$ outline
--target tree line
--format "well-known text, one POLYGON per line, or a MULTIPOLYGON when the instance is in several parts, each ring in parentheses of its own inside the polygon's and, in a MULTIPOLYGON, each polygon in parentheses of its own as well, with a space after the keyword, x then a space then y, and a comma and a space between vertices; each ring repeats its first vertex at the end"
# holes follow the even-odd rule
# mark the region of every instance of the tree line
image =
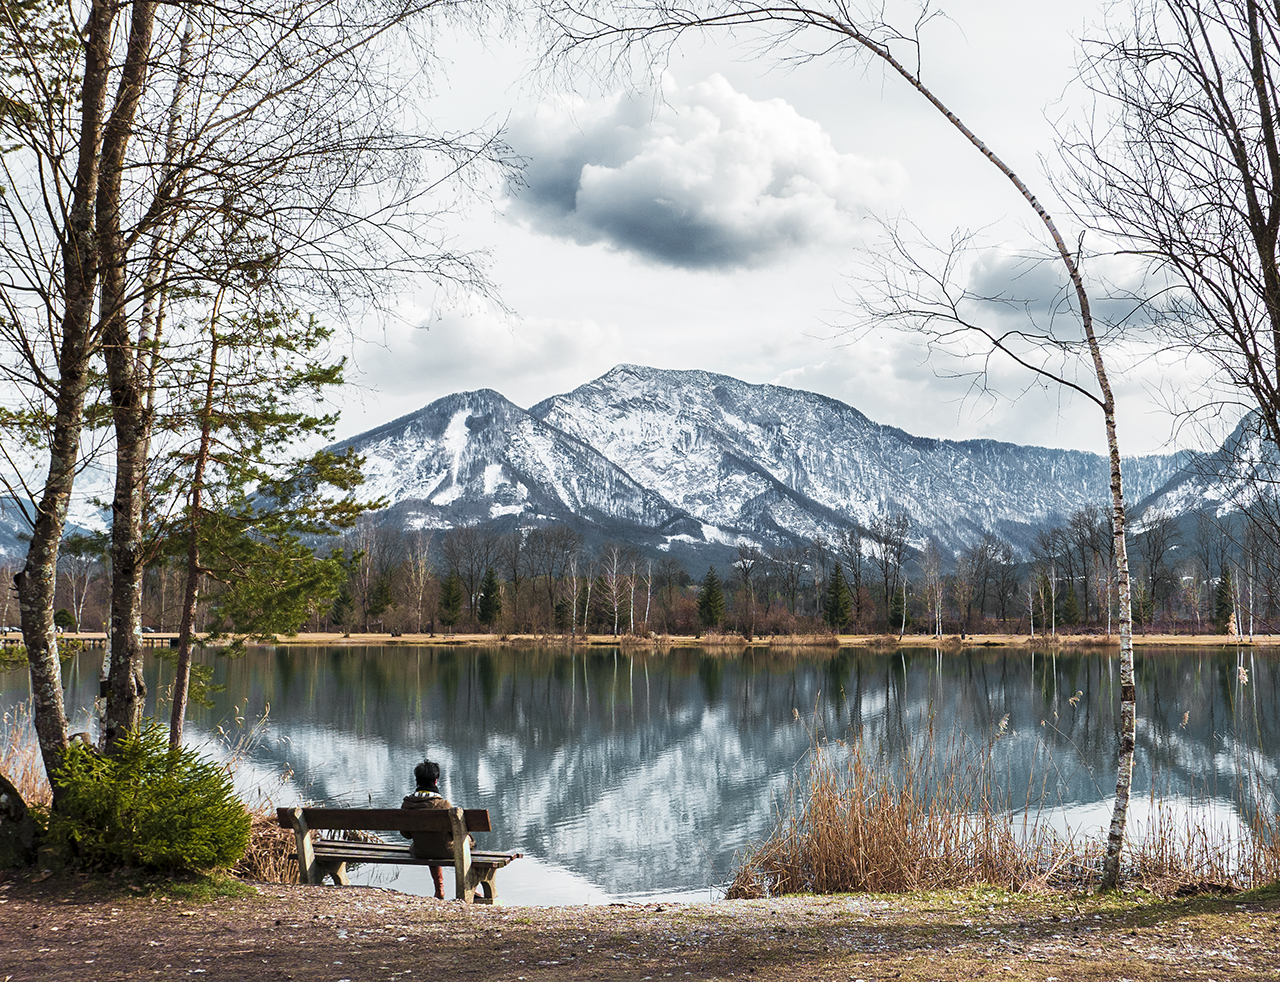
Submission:
MULTIPOLYGON (((689 568, 681 558, 613 541, 591 549, 579 531, 560 524, 503 531, 482 525, 439 530, 405 530, 367 517, 320 551, 336 571, 301 599, 292 628, 342 633, 653 634, 694 635, 709 630, 773 636, 819 632, 940 634, 1115 632, 1117 603, 1108 509, 1096 504, 1038 532, 1028 556, 992 531, 952 556, 931 542, 912 548, 910 519, 900 514, 877 516, 866 530, 848 529, 835 537, 763 547, 745 544, 718 566, 689 568)), ((1148 511, 1133 538, 1134 619, 1140 630, 1165 633, 1270 633, 1280 622, 1280 549, 1249 511, 1219 518, 1202 512, 1180 522, 1165 512, 1148 511)), ((59 567, 57 624, 67 629, 104 630, 109 612, 108 547, 104 539, 78 534, 64 542, 59 567)), ((147 630, 177 632, 184 612, 185 570, 178 556, 161 550, 143 577, 142 614, 147 630)), ((202 584, 193 627, 199 632, 232 630, 216 579, 202 584)), ((0 608, 0 624, 8 625, 17 605, 10 595, 0 608)))

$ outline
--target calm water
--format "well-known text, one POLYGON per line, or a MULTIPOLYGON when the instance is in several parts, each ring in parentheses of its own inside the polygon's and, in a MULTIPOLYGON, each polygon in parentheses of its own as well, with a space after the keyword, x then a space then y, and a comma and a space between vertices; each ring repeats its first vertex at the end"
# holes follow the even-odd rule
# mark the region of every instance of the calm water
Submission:
MULTIPOLYGON (((266 714, 240 772, 242 784, 269 788, 280 804, 307 801, 395 807, 412 784, 412 766, 426 754, 443 764, 442 791, 456 803, 490 809, 496 832, 481 837, 481 848, 519 849, 528 856, 499 874, 500 895, 509 903, 583 902, 639 895, 707 897, 726 879, 742 846, 768 833, 774 809, 814 736, 861 739, 889 755, 928 740, 994 742, 997 767, 1021 796, 1032 786, 1060 823, 1101 827, 1109 816, 1108 795, 1113 792, 1118 661, 1110 656, 974 650, 941 655, 927 648, 885 655, 856 650, 726 657, 689 649, 663 657, 608 650, 281 647, 256 649, 237 659, 206 655, 222 692, 190 714, 193 737, 220 754, 266 714), (283 787, 277 777, 287 770, 295 777, 283 787)), ((1264 807, 1274 808, 1275 762, 1280 746, 1280 673, 1274 653, 1216 649, 1138 652, 1140 722, 1134 792, 1207 796, 1217 821, 1239 818, 1231 799, 1237 769, 1246 757, 1272 782, 1264 807)), ((86 729, 101 654, 88 654, 67 666, 68 700, 86 729)), ((367 881, 428 893, 424 870, 360 871, 367 881)), ((6 708, 28 696, 25 672, 0 674, 0 700, 6 708)), ((171 668, 156 661, 147 668, 152 693, 165 689, 171 668)))

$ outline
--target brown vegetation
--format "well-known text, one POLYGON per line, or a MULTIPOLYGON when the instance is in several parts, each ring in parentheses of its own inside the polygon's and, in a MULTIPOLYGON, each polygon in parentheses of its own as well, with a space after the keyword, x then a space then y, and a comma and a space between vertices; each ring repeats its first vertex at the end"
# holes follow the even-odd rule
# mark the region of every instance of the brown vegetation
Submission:
MULTIPOLYGON (((862 744, 826 743, 813 747, 801 776, 779 809, 777 826, 766 841, 750 848, 734 875, 726 896, 747 899, 799 893, 896 893, 987 885, 1009 890, 1056 888, 1087 889, 1098 886, 1105 841, 1056 832, 1042 807, 1017 808, 1009 791, 999 786, 991 769, 991 748, 968 748, 958 741, 940 756, 926 740, 924 750, 906 752, 899 760, 883 761, 862 744)), ((1191 823, 1156 801, 1154 826, 1126 845, 1125 878, 1130 884, 1166 893, 1209 885, 1228 891, 1280 882, 1280 819, 1253 810, 1253 826, 1242 840, 1224 830, 1191 823)))

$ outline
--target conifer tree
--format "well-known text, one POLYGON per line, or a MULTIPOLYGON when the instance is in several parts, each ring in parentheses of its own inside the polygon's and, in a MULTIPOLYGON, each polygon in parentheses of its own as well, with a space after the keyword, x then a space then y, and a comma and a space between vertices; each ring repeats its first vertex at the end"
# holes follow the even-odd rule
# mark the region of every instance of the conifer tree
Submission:
POLYGON ((838 634, 848 623, 852 615, 852 598, 843 572, 842 563, 836 562, 828 589, 824 613, 825 622, 838 634))
POLYGON ((703 581, 699 593, 697 603, 700 624, 704 627, 711 628, 718 627, 724 620, 726 611, 724 595, 720 581, 712 565, 703 581))
POLYGON ((1066 625, 1074 625, 1080 621, 1080 610, 1073 584, 1068 582, 1068 587, 1063 601, 1059 618, 1060 622, 1066 625))
POLYGON ((452 628, 458 621, 461 614, 464 596, 463 584, 459 575, 455 572, 451 572, 441 585, 438 601, 438 613, 441 623, 448 628, 452 628))
POLYGON ((482 625, 491 628, 494 622, 500 617, 502 609, 502 601, 499 583, 493 568, 488 567, 481 585, 481 594, 478 605, 478 619, 482 625))
POLYGON ((1223 564, 1215 596, 1214 623, 1217 633, 1224 634, 1230 633, 1234 611, 1234 586, 1230 568, 1223 564))
POLYGON ((354 604, 353 599, 347 587, 343 585, 333 603, 330 613, 330 619, 340 630, 351 621, 354 611, 354 604))

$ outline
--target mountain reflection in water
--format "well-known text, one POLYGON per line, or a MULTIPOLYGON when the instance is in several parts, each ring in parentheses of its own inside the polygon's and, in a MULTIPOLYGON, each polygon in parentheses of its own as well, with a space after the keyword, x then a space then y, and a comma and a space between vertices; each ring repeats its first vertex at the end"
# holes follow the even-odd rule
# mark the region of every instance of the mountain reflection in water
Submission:
MULTIPOLYGON (((236 732, 236 717, 251 722, 270 706, 264 738, 250 749, 240 777, 268 785, 287 767, 297 776, 286 796, 318 802, 395 807, 412 785, 412 767, 427 754, 443 766, 442 791, 456 803, 490 809, 495 830, 480 843, 485 848, 518 849, 531 857, 499 874, 500 894, 543 902, 702 890, 725 881, 743 847, 767 834, 798 762, 815 738, 860 739, 889 757, 933 739, 941 749, 958 741, 982 747, 995 737, 994 763, 1019 802, 1034 788, 1036 801, 1075 820, 1106 821, 1115 778, 1118 659, 1115 655, 998 649, 939 654, 932 649, 713 653, 683 648, 662 656, 613 648, 258 647, 235 659, 204 654, 220 687, 210 708, 192 707, 190 733, 236 732)), ((1275 655, 1244 649, 1162 649, 1137 653, 1139 715, 1134 801, 1152 789, 1169 798, 1191 792, 1214 799, 1227 815, 1242 759, 1274 785, 1279 685, 1275 655)), ((69 706, 90 705, 101 654, 87 653, 67 668, 69 706)), ((0 701, 7 707, 27 694, 22 672, 0 675, 0 701)), ((165 691, 172 667, 153 659, 147 669, 151 693, 165 691)), ((427 878, 411 871, 392 884, 403 889, 429 889, 427 878)))

